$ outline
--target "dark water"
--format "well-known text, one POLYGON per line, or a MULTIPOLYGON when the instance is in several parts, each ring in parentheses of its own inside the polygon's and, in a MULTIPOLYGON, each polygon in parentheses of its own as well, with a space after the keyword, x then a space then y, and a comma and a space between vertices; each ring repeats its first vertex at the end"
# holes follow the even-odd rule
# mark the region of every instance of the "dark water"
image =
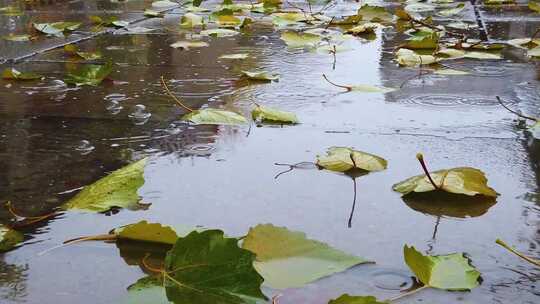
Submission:
MULTIPOLYGON (((400 287, 412 285, 411 275, 401 257, 404 243, 434 254, 466 251, 482 274, 483 284, 472 291, 462 293, 427 290, 400 302, 407 303, 534 303, 540 302, 539 271, 494 244, 499 237, 530 256, 540 256, 538 144, 530 144, 512 115, 497 105, 494 95, 499 95, 515 108, 537 116, 540 97, 538 67, 516 51, 505 51, 505 60, 493 61, 456 60, 447 65, 472 72, 466 76, 429 75, 416 79, 417 69, 397 68, 391 52, 403 37, 392 29, 382 30, 372 42, 353 39, 344 43, 351 50, 337 53, 335 71, 332 55, 287 49, 270 23, 259 22, 246 34, 224 38, 203 38, 211 47, 181 51, 168 46, 186 35, 175 27, 184 11, 176 9, 163 19, 146 20, 137 25, 158 29, 147 35, 105 34, 79 43, 83 50, 100 50, 116 64, 111 79, 98 87, 67 88, 60 80, 74 64, 59 48, 2 66, 38 72, 46 76, 43 81, 21 82, 0 81, 0 201, 11 201, 19 212, 26 215, 46 214, 67 200, 83 186, 138 158, 151 156, 145 172, 146 182, 139 192, 145 202, 153 203, 148 211, 122 211, 114 215, 68 213, 26 230, 27 243, 13 251, 0 255, 0 303, 125 303, 127 287, 144 274, 114 244, 84 243, 39 254, 73 237, 104 233, 115 227, 144 219, 165 224, 219 228, 231 235, 243 235, 249 227, 263 222, 306 232, 308 236, 350 253, 377 261, 376 265, 360 266, 298 289, 281 291, 280 303, 323 303, 343 293, 372 294, 384 299, 396 295, 400 287), (446 210, 432 210, 417 202, 406 202, 390 190, 393 183, 421 172, 414 155, 421 150, 434 169, 459 166, 473 166, 484 170, 491 186, 501 194, 495 204, 484 204, 461 217, 446 210), (159 84, 160 75, 172 81, 171 89, 192 107, 223 107, 248 114, 253 102, 296 112, 303 124, 291 127, 269 127, 191 126, 178 120, 183 112, 172 103, 159 84), (389 162, 388 170, 358 178, 358 200, 352 228, 346 228, 352 200, 352 181, 344 176, 316 170, 297 170, 274 180, 274 175, 282 169, 273 163, 311 161, 330 146, 349 146, 385 157, 389 162), (380 85, 397 88, 408 78, 402 89, 387 94, 345 93, 323 81, 322 74, 339 83, 380 85), (240 80, 240 71, 258 68, 281 74, 279 82, 257 85, 240 80), (218 59, 222 54, 249 53, 251 58, 241 61, 218 59)), ((150 2, 132 1, 121 3, 77 1, 32 7, 21 17, 0 16, 1 35, 24 28, 29 20, 77 20, 107 9, 137 21, 150 2)), ((518 27, 496 19, 493 11, 483 9, 490 39, 499 40, 522 37, 531 33, 526 17, 518 27)), ((0 51, 6 60, 32 53, 32 48, 64 41, 41 41, 31 43, 0 42, 0 51)), ((352 11, 358 4, 342 3, 330 12, 339 15, 352 11)), ((10 219, 6 210, 0 208, 0 222, 10 219)), ((87 28, 83 28, 78 37, 88 37, 87 28)), ((265 289, 269 296, 279 292, 265 289)))

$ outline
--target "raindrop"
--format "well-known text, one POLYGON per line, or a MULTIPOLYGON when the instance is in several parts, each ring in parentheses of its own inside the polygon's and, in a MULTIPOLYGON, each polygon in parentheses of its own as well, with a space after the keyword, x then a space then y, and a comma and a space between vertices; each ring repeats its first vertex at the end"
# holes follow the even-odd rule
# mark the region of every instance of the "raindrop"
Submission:
POLYGON ((151 113, 147 112, 146 113, 146 108, 145 106, 141 104, 137 104, 134 111, 127 116, 131 118, 135 125, 140 125, 144 124, 148 121, 151 116, 151 113))
POLYGON ((88 140, 81 140, 78 145, 78 146, 75 147, 75 150, 80 152, 81 155, 86 155, 92 152, 95 148, 88 140))

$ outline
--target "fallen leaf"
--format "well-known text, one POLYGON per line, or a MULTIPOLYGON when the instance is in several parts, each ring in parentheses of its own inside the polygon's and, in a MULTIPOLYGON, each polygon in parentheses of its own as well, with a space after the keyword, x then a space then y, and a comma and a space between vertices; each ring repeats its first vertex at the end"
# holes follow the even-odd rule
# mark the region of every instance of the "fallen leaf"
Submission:
POLYGON ((347 294, 344 294, 339 297, 335 299, 329 301, 328 304, 388 304, 388 302, 386 301, 382 302, 377 299, 376 297, 372 296, 351 296, 347 294))
POLYGON ((537 120, 537 122, 528 128, 528 132, 530 132, 534 139, 540 140, 540 120, 537 120))
POLYGON ((247 120, 241 115, 237 113, 229 111, 219 109, 207 108, 209 109, 196 110, 187 114, 182 116, 182 120, 191 122, 195 124, 200 124, 223 125, 235 125, 246 124, 247 120))
POLYGON ((407 39, 405 44, 401 46, 407 49, 434 49, 438 47, 439 37, 437 33, 433 31, 417 31, 411 35, 411 37, 407 39))
POLYGON ((307 33, 300 33, 292 31, 286 31, 281 34, 280 39, 284 41, 289 47, 294 48, 315 47, 321 40, 321 36, 315 34, 307 33))
POLYGON ((419 280, 426 286, 434 288, 455 291, 460 291, 473 289, 479 285, 480 273, 475 268, 471 266, 468 258, 462 253, 456 253, 445 255, 424 255, 412 247, 404 245, 404 258, 406 263, 419 280))
POLYGON ((114 20, 116 21, 112 21, 111 24, 117 27, 127 27, 129 25, 129 21, 121 20, 114 20))
POLYGON ((382 22, 393 22, 393 15, 388 12, 384 7, 374 6, 370 6, 369 4, 365 4, 357 10, 357 15, 362 16, 362 21, 377 22, 381 23, 382 22))
POLYGON ((463 3, 459 3, 456 7, 439 11, 437 14, 438 15, 445 17, 449 17, 460 13, 464 10, 465 6, 465 4, 463 3))
POLYGON ((254 121, 259 122, 269 123, 288 124, 296 124, 299 122, 298 119, 294 113, 284 111, 272 108, 259 105, 255 105, 257 106, 252 110, 252 117, 254 121))
POLYGON ((192 304, 204 303, 209 304, 232 304, 251 303, 243 297, 265 300, 266 298, 260 289, 263 279, 253 266, 255 254, 247 250, 238 247, 238 238, 225 238, 222 230, 208 230, 201 232, 193 231, 185 237, 179 238, 173 247, 167 254, 165 261, 164 284, 168 300, 175 303, 192 304))
POLYGON ((452 76, 456 76, 469 75, 470 73, 465 71, 447 68, 443 69, 439 69, 434 71, 434 74, 452 76))
POLYGON ((204 30, 199 33, 203 36, 220 37, 229 37, 234 36, 240 34, 240 32, 234 30, 218 28, 219 29, 214 29, 204 30))
POLYGON ((162 0, 160 1, 156 1, 152 2, 152 7, 159 8, 168 8, 180 5, 176 2, 174 2, 167 0, 162 0))
POLYGON ((180 22, 180 26, 186 28, 192 28, 200 26, 204 25, 203 24, 203 17, 193 13, 186 13, 186 14, 182 16, 180 22))
POLYGON ((540 13, 540 2, 535 1, 531 0, 528 3, 528 8, 533 11, 537 13, 540 13))
POLYGON ((186 50, 193 48, 208 47, 209 45, 208 43, 201 41, 179 41, 170 45, 170 47, 183 49, 186 50))
POLYGON ((346 147, 332 147, 327 150, 327 155, 323 156, 317 156, 317 166, 331 171, 340 172, 346 172, 354 169, 358 169, 368 171, 380 171, 387 168, 387 161, 384 159, 378 156, 346 147))
POLYGON ((44 77, 40 75, 32 72, 21 72, 14 68, 6 68, 2 73, 2 77, 3 79, 12 80, 34 80, 43 78, 44 77))
POLYGON ((174 229, 168 226, 164 226, 158 223, 149 223, 146 221, 140 221, 140 222, 116 228, 111 231, 111 234, 115 235, 119 239, 135 241, 151 242, 155 243, 168 244, 172 245, 176 243, 178 236, 174 229))
POLYGON ((16 34, 10 33, 10 34, 3 36, 2 35, 2 39, 10 41, 19 42, 29 41, 31 40, 31 36, 26 34, 16 34))
POLYGON ((540 57, 540 47, 536 47, 536 48, 531 49, 527 51, 527 56, 532 57, 540 57))
POLYGON ((99 85, 111 72, 113 66, 111 62, 108 62, 104 65, 86 64, 74 71, 69 72, 64 79, 65 82, 69 84, 74 84, 78 86, 86 85, 95 86, 99 85))
POLYGON ((246 77, 251 80, 268 82, 275 81, 279 79, 279 75, 275 74, 271 74, 267 72, 263 71, 258 72, 256 71, 241 71, 242 75, 246 77))
POLYGON ((353 27, 346 31, 345 33, 352 34, 352 35, 367 34, 374 33, 377 28, 381 27, 382 26, 378 23, 366 22, 368 23, 363 23, 353 27))
MULTIPOLYGON (((440 190, 452 193, 461 194, 472 196, 477 195, 483 195, 491 197, 495 197, 499 194, 487 185, 487 179, 482 171, 471 167, 459 167, 457 168, 447 169, 430 172, 431 177, 440 190)), ((405 195, 406 195, 412 192, 427 192, 437 190, 431 183, 428 177, 424 174, 409 178, 397 184, 393 185, 393 190, 405 195)))
POLYGON ((2 224, 0 224, 0 252, 4 252, 8 251, 12 249, 22 242, 24 239, 24 237, 22 233, 18 231, 12 229, 2 224))
POLYGON ((222 55, 218 58, 223 59, 242 60, 247 59, 249 56, 249 54, 245 53, 240 53, 236 54, 228 54, 222 55))
POLYGON ((105 212, 116 207, 134 210, 143 209, 145 205, 140 204, 140 198, 136 191, 144 184, 144 169, 148 158, 145 158, 117 170, 102 178, 90 185, 83 188, 78 194, 63 205, 62 208, 66 210, 70 210, 86 212, 105 212))
POLYGON ((396 53, 397 58, 397 62, 402 66, 406 66, 411 67, 422 65, 428 65, 437 62, 437 59, 432 55, 422 55, 418 54, 412 50, 406 49, 401 47, 396 53))
POLYGON ((164 17, 163 13, 161 13, 157 11, 149 9, 145 9, 144 12, 144 16, 149 17, 153 17, 162 18, 164 17))
POLYGON ((484 4, 487 5, 496 5, 511 4, 515 4, 515 0, 484 0, 484 4))
POLYGON ((344 253, 321 242, 307 238, 304 233, 291 231, 283 227, 277 227, 271 224, 260 224, 250 229, 243 241, 242 247, 256 254, 255 268, 264 278, 264 284, 271 287, 280 289, 287 288, 299 287, 329 275, 343 271, 356 265, 369 262, 364 259, 344 253))
POLYGON ((33 23, 33 27, 40 32, 49 35, 59 36, 63 36, 63 32, 69 31, 73 31, 80 27, 82 23, 76 22, 56 22, 54 23, 33 23))

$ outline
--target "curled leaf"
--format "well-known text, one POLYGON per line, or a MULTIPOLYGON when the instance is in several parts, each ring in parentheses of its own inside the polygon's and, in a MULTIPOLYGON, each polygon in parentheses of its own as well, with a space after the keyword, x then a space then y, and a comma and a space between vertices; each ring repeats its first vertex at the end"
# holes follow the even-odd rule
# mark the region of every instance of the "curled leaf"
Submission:
POLYGON ((316 164, 320 167, 331 171, 342 172, 346 172, 354 169, 358 169, 368 171, 380 171, 387 168, 387 161, 384 159, 378 156, 346 147, 332 147, 327 150, 327 155, 323 156, 317 156, 317 160, 316 164))

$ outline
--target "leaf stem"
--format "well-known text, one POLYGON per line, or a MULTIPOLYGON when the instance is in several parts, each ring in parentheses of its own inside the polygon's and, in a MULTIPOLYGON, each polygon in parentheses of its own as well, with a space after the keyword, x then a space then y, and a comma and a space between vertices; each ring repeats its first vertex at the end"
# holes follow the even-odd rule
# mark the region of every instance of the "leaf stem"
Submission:
POLYGON ((181 107, 190 112, 193 112, 194 110, 187 106, 182 103, 170 90, 167 85, 163 76, 161 76, 161 82, 166 91, 171 98, 181 107))
POLYGON ((532 117, 524 115, 518 112, 511 109, 503 103, 500 97, 498 96, 496 96, 496 98, 499 103, 502 106, 511 113, 512 113, 522 118, 531 120, 535 121, 539 121, 539 119, 532 117))
POLYGON ((392 302, 397 301, 405 297, 409 296, 418 292, 425 289, 430 288, 429 286, 425 285, 424 286, 414 289, 405 293, 400 294, 394 297, 387 300, 385 301, 390 302, 392 302))
POLYGON ((67 245, 86 241, 109 241, 116 240, 119 238, 114 234, 104 234, 100 235, 96 235, 92 236, 80 237, 64 241, 63 244, 67 245))
POLYGON ((334 83, 328 79, 326 75, 324 74, 322 74, 323 78, 329 83, 334 86, 346 89, 347 91, 351 91, 352 89, 352 87, 351 86, 341 85, 334 83))
POLYGON ((430 182, 434 187, 437 190, 441 189, 440 188, 434 181, 431 176, 428 170, 426 165, 422 154, 420 153, 419 152, 416 156, 422 167, 424 172, 428 178, 430 182))
POLYGON ((356 200, 357 194, 357 189, 356 178, 353 178, 353 188, 354 192, 353 199, 353 203, 352 207, 348 221, 348 228, 351 228, 352 226, 352 221, 355 209, 356 200))
POLYGON ((519 252, 512 248, 503 241, 499 239, 497 239, 496 242, 498 244, 504 248, 508 250, 521 258, 534 265, 538 267, 540 267, 540 260, 529 257, 519 252))

